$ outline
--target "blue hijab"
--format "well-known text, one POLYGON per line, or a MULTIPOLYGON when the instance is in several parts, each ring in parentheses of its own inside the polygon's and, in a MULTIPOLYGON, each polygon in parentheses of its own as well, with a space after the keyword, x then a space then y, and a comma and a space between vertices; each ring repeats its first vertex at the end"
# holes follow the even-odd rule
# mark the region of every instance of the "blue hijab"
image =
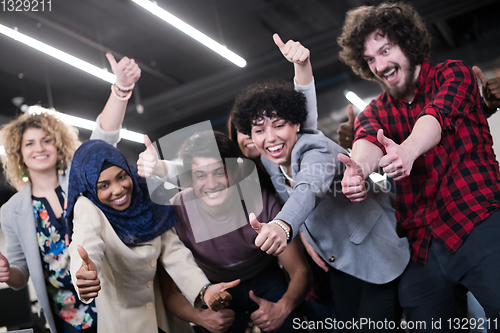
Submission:
POLYGON ((139 176, 136 169, 128 164, 123 154, 115 147, 101 140, 90 140, 83 143, 76 151, 72 161, 69 179, 69 188, 67 212, 72 218, 74 206, 79 196, 83 195, 93 202, 105 215, 118 236, 126 244, 134 244, 146 242, 155 238, 174 226, 177 222, 173 209, 169 206, 155 204, 150 199, 145 179, 139 176), (125 170, 131 178, 133 183, 133 188, 130 206, 122 212, 103 204, 97 197, 97 182, 103 167, 106 162, 125 170))

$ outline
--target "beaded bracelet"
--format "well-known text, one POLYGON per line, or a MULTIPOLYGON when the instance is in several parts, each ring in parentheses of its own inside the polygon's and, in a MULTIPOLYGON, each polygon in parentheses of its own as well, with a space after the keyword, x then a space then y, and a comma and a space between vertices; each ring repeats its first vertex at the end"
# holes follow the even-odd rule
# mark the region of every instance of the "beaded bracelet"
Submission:
POLYGON ((286 240, 288 241, 290 237, 290 234, 288 230, 285 226, 281 221, 274 220, 270 222, 267 224, 272 224, 272 223, 276 224, 282 228, 286 234, 286 240))
POLYGON ((134 83, 129 86, 125 86, 127 87, 122 86, 116 82, 114 84, 119 90, 123 92, 127 92, 133 90, 134 86, 135 88, 135 83, 134 83))
POLYGON ((122 101, 126 101, 129 100, 132 94, 132 92, 131 90, 125 93, 125 96, 120 96, 120 94, 118 94, 116 86, 114 85, 115 84, 111 85, 111 90, 118 99, 122 101))

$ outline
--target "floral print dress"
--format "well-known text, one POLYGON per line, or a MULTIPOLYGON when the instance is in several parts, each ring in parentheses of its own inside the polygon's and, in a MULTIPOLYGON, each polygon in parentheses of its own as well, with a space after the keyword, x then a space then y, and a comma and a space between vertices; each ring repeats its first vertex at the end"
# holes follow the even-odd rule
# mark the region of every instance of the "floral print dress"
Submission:
POLYGON ((67 200, 67 196, 59 185, 55 190, 61 205, 64 209, 62 216, 59 218, 56 217, 46 198, 40 198, 32 196, 33 211, 35 216, 38 243, 40 250, 45 277, 46 285, 48 294, 51 301, 54 313, 71 325, 80 330, 88 328, 97 325, 97 315, 94 301, 86 305, 80 301, 71 281, 70 266, 70 258, 68 249, 71 233, 71 229, 68 225, 66 213, 67 200))

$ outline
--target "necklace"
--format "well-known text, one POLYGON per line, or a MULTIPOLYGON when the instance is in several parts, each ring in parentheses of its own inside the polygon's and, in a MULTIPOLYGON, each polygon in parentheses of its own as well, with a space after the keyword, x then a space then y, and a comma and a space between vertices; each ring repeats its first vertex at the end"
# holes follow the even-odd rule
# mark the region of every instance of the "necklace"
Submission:
POLYGON ((281 165, 279 165, 279 167, 281 171, 284 176, 288 181, 293 182, 293 178, 288 176, 288 175, 285 171, 281 165))

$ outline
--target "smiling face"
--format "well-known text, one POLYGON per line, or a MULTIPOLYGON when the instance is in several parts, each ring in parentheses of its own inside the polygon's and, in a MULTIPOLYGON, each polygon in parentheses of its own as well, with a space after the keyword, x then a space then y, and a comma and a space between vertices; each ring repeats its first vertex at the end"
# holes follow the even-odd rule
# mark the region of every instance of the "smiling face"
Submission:
POLYGON ((126 209, 130 206, 133 187, 133 183, 132 180, 126 171, 117 166, 112 166, 101 172, 97 183, 97 195, 99 200, 104 204, 119 211, 122 211, 126 209))
POLYGON ((413 100, 415 93, 415 82, 418 76, 421 67, 410 64, 408 57, 405 56, 400 47, 392 42, 377 29, 368 36, 364 45, 364 57, 370 69, 377 79, 388 92, 392 96, 398 99, 403 99, 409 101, 413 100))
POLYGON ((298 138, 297 133, 300 127, 300 124, 293 124, 281 118, 275 117, 262 117, 252 124, 252 138, 257 148, 261 154, 275 164, 281 165, 285 167, 289 167, 291 163, 291 152, 298 138))
POLYGON ((27 167, 28 171, 32 174, 38 172, 48 172, 56 170, 57 158, 57 148, 54 146, 53 141, 41 128, 28 128, 23 134, 21 145, 21 152, 23 160, 27 167))
POLYGON ((257 149, 251 137, 240 132, 236 132, 237 134, 237 139, 238 145, 240 149, 244 156, 250 159, 255 159, 259 157, 260 153, 257 149))
POLYGON ((192 172, 193 188, 198 198, 200 198, 202 206, 205 210, 210 211, 215 207, 219 207, 228 201, 230 194, 229 181, 224 164, 219 160, 209 157, 194 157, 192 161, 192 172))

